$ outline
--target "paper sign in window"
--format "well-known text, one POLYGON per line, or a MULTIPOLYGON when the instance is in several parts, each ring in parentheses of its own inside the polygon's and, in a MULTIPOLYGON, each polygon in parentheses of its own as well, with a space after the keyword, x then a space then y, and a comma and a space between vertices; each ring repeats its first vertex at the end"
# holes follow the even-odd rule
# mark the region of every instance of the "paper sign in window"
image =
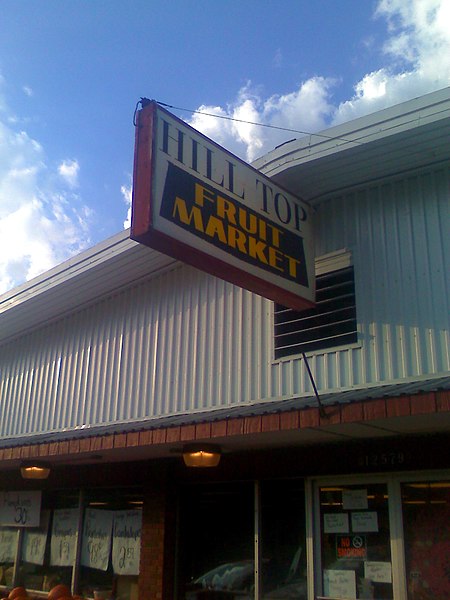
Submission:
POLYGON ((0 493, 0 523, 5 526, 20 527, 35 527, 39 526, 41 507, 41 491, 25 491, 9 491, 0 493))
POLYGON ((356 578, 354 570, 324 570, 324 587, 325 595, 334 598, 356 599, 356 578))
POLYGON ((355 490, 343 490, 342 495, 343 510, 363 510, 368 508, 367 489, 359 489, 355 490))
POLYGON ((392 583, 392 570, 390 562, 374 561, 366 561, 364 564, 365 578, 377 583, 392 583))
POLYGON ((124 510, 114 512, 113 542, 112 553, 112 561, 114 573, 120 575, 139 575, 140 550, 140 546, 142 522, 142 511, 138 510, 124 510))
POLYGON ((349 522, 347 513, 325 513, 324 516, 324 533, 349 533, 349 522))
POLYGON ((17 529, 0 527, 0 564, 13 563, 15 560, 17 550, 18 540, 18 533, 17 529))
POLYGON ((45 550, 47 542, 50 515, 50 511, 42 511, 40 522, 40 527, 35 529, 26 529, 24 532, 24 537, 22 547, 22 561, 33 564, 40 565, 44 565, 45 550))
POLYGON ((109 557, 110 556, 113 515, 112 511, 92 509, 86 509, 85 513, 81 553, 81 565, 105 571, 108 569, 109 557))
POLYGON ((75 560, 78 523, 78 517, 79 513, 78 509, 58 509, 54 511, 51 540, 51 549, 50 564, 56 566, 72 566, 75 560))
POLYGON ((351 516, 352 532, 379 532, 378 523, 378 517, 376 511, 367 511, 365 512, 352 512, 351 516))

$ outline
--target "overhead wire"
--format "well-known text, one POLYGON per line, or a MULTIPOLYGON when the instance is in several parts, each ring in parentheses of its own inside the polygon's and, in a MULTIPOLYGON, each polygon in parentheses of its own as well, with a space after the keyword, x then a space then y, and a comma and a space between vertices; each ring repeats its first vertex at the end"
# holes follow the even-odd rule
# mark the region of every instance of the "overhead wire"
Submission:
MULTIPOLYGON (((187 112, 194 114, 198 114, 214 118, 231 121, 255 126, 305 135, 306 136, 315 136, 330 140, 341 140, 350 143, 360 144, 361 142, 336 136, 329 136, 322 134, 309 132, 292 128, 283 127, 270 124, 257 122, 241 119, 227 115, 221 115, 198 110, 185 108, 176 106, 156 100, 153 100, 154 102, 163 107, 178 111, 187 112)), ((139 105, 143 108, 149 104, 152 100, 142 97, 136 104, 133 117, 133 125, 136 126, 136 116, 139 105)))

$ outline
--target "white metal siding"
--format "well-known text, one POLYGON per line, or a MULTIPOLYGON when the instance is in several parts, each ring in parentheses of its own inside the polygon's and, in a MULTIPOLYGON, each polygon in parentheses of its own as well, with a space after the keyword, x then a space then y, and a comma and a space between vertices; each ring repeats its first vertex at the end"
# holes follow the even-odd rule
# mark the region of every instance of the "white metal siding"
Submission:
MULTIPOLYGON (((311 394, 312 388, 300 357, 273 361, 272 303, 224 282, 183 266, 126 290, 0 347, 0 433, 2 437, 195 411, 311 394)), ((352 252, 355 273, 359 342, 350 347, 312 353, 309 361, 320 392, 395 381, 448 372, 450 368, 449 347, 449 240, 448 229, 449 171, 442 169, 430 174, 417 175, 328 199, 318 206, 316 222, 317 255, 347 248, 352 252)))
POLYGON ((1 436, 9 436, 118 421, 126 421, 248 402, 268 395, 267 383, 261 376, 263 360, 267 360, 271 339, 269 326, 271 305, 268 301, 190 268, 182 267, 153 280, 148 281, 8 344, 0 348, 0 408, 1 436), (262 335, 262 314, 266 321, 262 335), (261 349, 262 339, 266 347, 261 349))

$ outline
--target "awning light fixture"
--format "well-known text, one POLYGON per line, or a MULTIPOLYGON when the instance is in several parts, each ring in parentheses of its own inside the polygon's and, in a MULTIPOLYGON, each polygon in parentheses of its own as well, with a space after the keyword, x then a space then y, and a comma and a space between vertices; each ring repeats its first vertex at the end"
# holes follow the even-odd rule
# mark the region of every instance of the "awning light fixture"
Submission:
POLYGON ((219 446, 208 444, 190 444, 183 447, 183 459, 186 466, 191 467, 204 467, 202 468, 211 467, 215 467, 219 464, 221 457, 221 451, 219 446))
POLYGON ((49 464, 38 461, 23 462, 20 468, 22 477, 22 478, 27 479, 31 479, 38 480, 47 479, 50 473, 50 468, 49 464))

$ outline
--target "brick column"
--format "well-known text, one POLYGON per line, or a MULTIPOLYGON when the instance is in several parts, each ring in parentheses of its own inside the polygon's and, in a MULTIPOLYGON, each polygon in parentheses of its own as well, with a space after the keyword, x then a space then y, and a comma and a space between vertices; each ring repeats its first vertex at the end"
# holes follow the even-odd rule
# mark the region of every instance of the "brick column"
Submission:
POLYGON ((172 592, 164 582, 173 578, 167 573, 167 569, 172 570, 173 566, 170 560, 166 561, 167 549, 164 545, 168 542, 166 533, 167 529, 167 494, 163 489, 153 490, 144 492, 144 505, 142 519, 141 558, 139 580, 139 600, 165 600, 169 598, 168 594, 172 592))

